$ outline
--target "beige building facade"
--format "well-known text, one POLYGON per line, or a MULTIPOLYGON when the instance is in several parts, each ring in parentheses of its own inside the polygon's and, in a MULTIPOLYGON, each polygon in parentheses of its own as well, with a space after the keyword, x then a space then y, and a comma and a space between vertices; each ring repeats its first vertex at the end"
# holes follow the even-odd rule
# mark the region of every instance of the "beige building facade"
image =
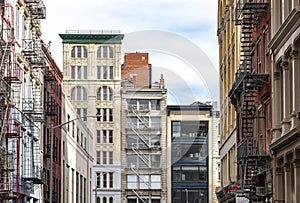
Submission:
POLYGON ((234 19, 235 11, 238 1, 236 0, 218 0, 218 28, 217 32, 219 45, 219 67, 220 89, 220 142, 219 149, 221 164, 221 187, 216 190, 220 192, 228 189, 231 185, 231 184, 237 180, 237 166, 235 161, 236 155, 236 115, 234 107, 230 102, 229 93, 233 85, 235 78, 235 74, 239 66, 240 60, 239 51, 240 53, 239 41, 240 29, 234 25, 234 19))
POLYGON ((300 38, 300 0, 280 1, 273 0, 271 14, 271 41, 269 45, 271 50, 273 82, 272 87, 272 98, 274 109, 272 113, 273 117, 273 141, 270 147, 273 157, 273 202, 300 202, 300 164, 299 160, 300 156, 299 120, 300 116, 300 97, 299 92, 300 82, 300 64, 299 60, 300 38))
POLYGON ((94 135, 93 144, 93 152, 94 162, 91 187, 93 192, 92 198, 92 202, 102 203, 103 202, 120 202, 121 192, 121 186, 120 171, 121 167, 120 140, 120 106, 121 68, 120 60, 121 54, 121 42, 124 36, 118 32, 112 31, 90 31, 88 32, 82 31, 68 32, 60 35, 63 45, 63 71, 64 77, 63 84, 63 88, 66 93, 67 97, 71 102, 76 112, 79 116, 102 115, 98 118, 88 118, 84 119, 94 135))

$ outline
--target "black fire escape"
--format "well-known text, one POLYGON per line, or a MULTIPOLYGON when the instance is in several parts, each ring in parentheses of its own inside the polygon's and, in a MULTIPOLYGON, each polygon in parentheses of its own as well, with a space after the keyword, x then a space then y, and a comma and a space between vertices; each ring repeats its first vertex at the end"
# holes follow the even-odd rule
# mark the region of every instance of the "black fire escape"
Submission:
POLYGON ((262 161, 268 157, 259 153, 256 147, 254 127, 255 107, 255 103, 260 89, 268 83, 268 74, 258 73, 255 71, 255 67, 253 61, 253 34, 255 27, 267 11, 268 3, 260 2, 245 1, 242 3, 238 1, 235 12, 235 25, 240 26, 241 28, 241 34, 240 43, 241 47, 240 58, 240 64, 236 74, 235 81, 229 94, 230 99, 236 110, 237 114, 237 162, 240 175, 241 174, 239 182, 240 188, 239 192, 247 196, 251 200, 257 199, 256 195, 257 177, 262 167, 264 161, 262 161))

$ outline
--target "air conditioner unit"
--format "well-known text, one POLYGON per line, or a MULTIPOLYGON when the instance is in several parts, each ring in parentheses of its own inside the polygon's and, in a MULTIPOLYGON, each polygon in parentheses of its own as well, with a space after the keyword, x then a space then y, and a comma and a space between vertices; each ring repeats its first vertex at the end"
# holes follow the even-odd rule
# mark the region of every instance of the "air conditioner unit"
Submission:
POLYGON ((256 195, 259 196, 265 196, 265 188, 263 187, 256 187, 256 195))

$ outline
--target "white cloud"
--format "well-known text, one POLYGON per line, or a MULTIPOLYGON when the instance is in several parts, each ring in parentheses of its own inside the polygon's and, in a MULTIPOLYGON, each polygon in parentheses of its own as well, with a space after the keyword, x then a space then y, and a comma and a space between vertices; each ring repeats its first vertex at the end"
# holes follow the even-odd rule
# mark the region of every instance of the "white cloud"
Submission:
MULTIPOLYGON (((61 40, 58 34, 63 33, 67 30, 121 30, 125 35, 132 32, 147 30, 160 30, 175 33, 195 43, 209 58, 216 69, 218 61, 216 29, 217 15, 217 1, 189 0, 128 0, 112 0, 108 1, 92 0, 50 0, 45 2, 47 13, 47 19, 42 21, 43 38, 45 42, 52 41, 51 51, 58 65, 62 68, 62 45, 61 40)), ((171 59, 165 55, 161 55, 152 60, 150 54, 150 63, 157 66, 164 67, 172 67, 179 72, 181 67, 189 67, 186 63, 177 59, 171 59)), ((196 81, 198 78, 192 78, 192 73, 185 79, 189 81, 188 88, 193 89, 193 85, 201 87, 198 83, 191 83, 191 81, 196 81)), ((167 85, 171 85, 172 80, 167 80, 167 85)))

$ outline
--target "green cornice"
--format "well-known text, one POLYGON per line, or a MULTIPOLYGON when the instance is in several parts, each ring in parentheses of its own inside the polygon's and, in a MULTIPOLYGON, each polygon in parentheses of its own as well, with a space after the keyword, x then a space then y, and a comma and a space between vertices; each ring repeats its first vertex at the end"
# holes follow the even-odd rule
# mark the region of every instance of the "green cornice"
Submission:
POLYGON ((121 44, 121 42, 124 37, 124 35, 122 34, 59 34, 63 41, 61 42, 65 44, 67 43, 74 44, 121 44))

